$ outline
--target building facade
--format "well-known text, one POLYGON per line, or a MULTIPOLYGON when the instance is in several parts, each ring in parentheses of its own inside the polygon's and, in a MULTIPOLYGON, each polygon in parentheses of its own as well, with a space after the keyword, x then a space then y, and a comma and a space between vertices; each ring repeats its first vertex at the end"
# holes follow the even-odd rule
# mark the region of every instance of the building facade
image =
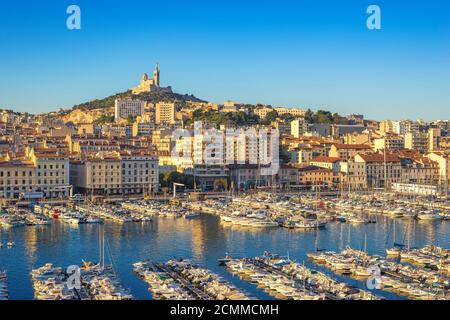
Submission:
POLYGON ((122 119, 128 119, 126 118, 131 117, 135 118, 135 117, 143 115, 144 113, 145 102, 140 100, 134 99, 126 99, 124 100, 120 99, 116 99, 115 102, 115 120, 116 122, 122 119))

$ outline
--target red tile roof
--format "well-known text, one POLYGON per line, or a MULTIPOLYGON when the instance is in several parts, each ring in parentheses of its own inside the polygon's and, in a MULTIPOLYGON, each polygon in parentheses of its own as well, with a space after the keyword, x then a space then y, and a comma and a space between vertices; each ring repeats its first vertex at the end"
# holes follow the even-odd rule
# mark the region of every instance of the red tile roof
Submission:
POLYGON ((371 149, 371 147, 370 145, 362 144, 334 144, 334 146, 338 149, 371 149))
POLYGON ((319 156, 312 159, 311 162, 319 162, 330 163, 334 163, 342 160, 341 158, 335 157, 319 156))

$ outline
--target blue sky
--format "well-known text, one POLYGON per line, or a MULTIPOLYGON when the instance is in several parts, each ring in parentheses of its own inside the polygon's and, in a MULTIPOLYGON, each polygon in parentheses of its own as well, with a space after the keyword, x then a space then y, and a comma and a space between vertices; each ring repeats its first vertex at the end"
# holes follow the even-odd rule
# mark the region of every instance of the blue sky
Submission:
POLYGON ((238 0, 139 0, 117 1, 95 0, 0 0, 0 107, 8 107, 19 111, 44 112, 121 92, 137 84, 142 72, 151 72, 155 63, 160 62, 162 85, 172 85, 176 92, 194 94, 201 98, 221 103, 228 99, 242 102, 328 109, 342 114, 363 113, 369 118, 450 119, 450 2, 445 0, 298 0, 294 1, 238 0), (71 4, 80 5, 82 15, 82 30, 69 31, 66 27, 66 9, 71 4), (380 5, 382 15, 382 30, 372 31, 366 28, 366 9, 371 4, 380 5))

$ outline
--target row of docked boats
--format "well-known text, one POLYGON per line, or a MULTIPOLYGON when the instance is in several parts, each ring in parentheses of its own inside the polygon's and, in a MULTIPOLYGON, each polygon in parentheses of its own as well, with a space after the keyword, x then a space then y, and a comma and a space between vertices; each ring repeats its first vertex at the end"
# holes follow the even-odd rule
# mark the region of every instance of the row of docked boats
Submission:
POLYGON ((363 214, 370 215, 383 215, 392 218, 414 218, 421 221, 427 221, 450 220, 450 215, 448 209, 434 208, 427 206, 423 203, 419 204, 397 200, 389 200, 381 198, 382 199, 371 199, 367 201, 364 199, 351 199, 329 200, 328 205, 335 210, 348 212, 354 215, 359 215, 363 214))
POLYGON ((27 213, 22 210, 18 210, 11 208, 10 209, 0 213, 0 227, 5 228, 10 228, 21 227, 26 225, 26 221, 27 213))
POLYGON ((134 212, 116 205, 87 205, 85 206, 77 206, 77 210, 90 217, 96 219, 104 220, 113 222, 117 223, 140 222, 148 222, 152 220, 152 218, 146 215, 134 212))
POLYGON ((198 217, 200 214, 200 210, 193 210, 188 204, 184 203, 165 203, 154 201, 148 201, 142 200, 140 201, 128 201, 120 204, 122 207, 132 211, 152 216, 170 217, 177 218, 181 218, 190 219, 198 217))
POLYGON ((263 228, 267 228, 278 227, 280 223, 273 221, 265 214, 261 212, 251 213, 247 214, 243 214, 239 211, 234 211, 228 215, 224 215, 220 216, 221 221, 233 225, 247 227, 263 228))
POLYGON ((27 226, 32 226, 49 225, 53 222, 43 215, 30 213, 19 215, 4 215, 0 217, 0 226, 3 226, 5 228, 11 228, 27 226))
POLYGON ((43 266, 32 270, 30 274, 32 279, 35 300, 77 300, 79 297, 75 290, 70 290, 67 286, 68 275, 63 270, 61 267, 54 267, 52 263, 48 263, 43 266))
POLYGON ((275 298, 279 299, 302 300, 347 300, 378 299, 378 297, 358 288, 352 287, 332 279, 323 273, 312 270, 287 258, 268 253, 261 257, 236 259, 228 258, 224 264, 230 272, 253 284, 275 298))
POLYGON ((286 201, 280 202, 275 202, 269 199, 262 200, 254 194, 251 199, 249 196, 231 198, 233 201, 224 203, 219 200, 208 200, 203 203, 196 203, 190 204, 192 208, 220 216, 221 221, 228 225, 253 228, 268 228, 283 227, 291 229, 322 229, 326 227, 327 221, 327 216, 324 212, 316 211, 309 205, 286 201), (254 198, 254 202, 250 200, 254 198))
POLYGON ((103 267, 99 264, 95 264, 84 262, 84 266, 80 268, 79 288, 69 286, 70 277, 63 268, 54 266, 50 262, 41 267, 31 271, 31 275, 34 291, 34 296, 36 300, 128 300, 134 298, 121 285, 117 279, 110 266, 103 267))
POLYGON ((241 300, 248 299, 247 295, 230 283, 218 275, 193 263, 189 260, 171 260, 166 263, 156 263, 149 261, 138 262, 133 265, 134 272, 147 283, 154 299, 173 300, 241 300))
POLYGON ((186 286, 181 283, 170 276, 170 274, 166 272, 156 264, 149 261, 143 261, 132 264, 134 273, 149 285, 148 289, 151 293, 153 299, 160 300, 193 300, 198 298, 195 289, 191 286, 186 286))
POLYGON ((189 260, 171 260, 166 263, 166 266, 180 278, 186 281, 212 299, 217 300, 246 300, 251 298, 248 295, 220 276, 207 269, 201 267, 193 263, 189 260))
POLYGON ((7 272, 5 271, 0 271, 0 301, 7 300, 9 299, 8 285, 8 281, 7 272))
POLYGON ((378 256, 371 256, 362 251, 349 248, 347 248, 340 253, 332 252, 321 252, 308 254, 308 257, 316 264, 322 265, 338 274, 350 276, 361 281, 366 281, 370 278, 376 280, 379 289, 412 299, 417 300, 426 300, 449 299, 450 297, 448 290, 448 278, 444 277, 437 271, 421 268, 417 268, 407 264, 402 264, 386 260, 378 256), (373 272, 379 269, 379 273, 373 272))
POLYGON ((399 247, 397 247, 386 249, 387 255, 390 258, 400 258, 401 261, 413 264, 417 266, 434 270, 439 270, 445 272, 446 274, 450 274, 450 250, 441 247, 430 245, 420 248, 411 248, 407 249, 399 247))
POLYGON ((96 264, 84 262, 84 265, 81 269, 81 282, 85 285, 88 296, 90 296, 92 300, 130 300, 134 299, 130 292, 122 286, 111 265, 102 266, 101 264, 96 264))

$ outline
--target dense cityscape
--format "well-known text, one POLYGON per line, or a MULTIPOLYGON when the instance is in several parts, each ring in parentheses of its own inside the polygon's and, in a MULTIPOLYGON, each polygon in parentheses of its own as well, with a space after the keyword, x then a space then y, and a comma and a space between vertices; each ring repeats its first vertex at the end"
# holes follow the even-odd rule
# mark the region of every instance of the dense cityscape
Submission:
POLYGON ((262 104, 254 105, 229 101, 219 104, 202 100, 194 96, 174 93, 173 88, 160 86, 160 70, 157 64, 151 78, 144 72, 137 86, 116 95, 48 113, 35 114, 16 112, 4 107, 0 112, 0 299, 77 300, 127 300, 131 299, 224 300, 266 299, 313 300, 450 299, 448 276, 450 272, 449 250, 437 245, 450 245, 449 241, 450 120, 443 119, 434 121, 400 119, 370 120, 359 114, 341 115, 324 110, 313 111, 307 107, 276 107, 262 104), (133 249, 144 247, 151 242, 150 256, 133 249), (72 270, 79 282, 70 283, 72 270), (47 246, 54 248, 56 255, 45 250, 47 246), (23 267, 15 269, 15 260, 23 267))
POLYGON ((450 121, 445 119, 435 121, 386 119, 381 121, 364 119, 363 115, 342 116, 325 111, 314 112, 305 108, 274 107, 267 105, 251 105, 227 101, 222 104, 202 101, 192 96, 174 95, 170 87, 160 88, 160 72, 157 65, 152 80, 144 73, 138 86, 114 99, 90 102, 67 110, 35 115, 3 109, 1 113, 0 172, 0 196, 3 206, 28 202, 37 199, 44 201, 64 201, 75 195, 88 196, 91 200, 167 193, 173 182, 188 182, 187 189, 193 190, 195 182, 198 191, 245 191, 264 188, 279 190, 338 190, 357 191, 388 190, 434 196, 445 195, 449 185, 450 121), (264 175, 260 166, 269 166, 275 159, 280 169, 264 175), (263 131, 278 138, 263 138, 263 131), (233 136, 226 133, 233 128, 233 136))

